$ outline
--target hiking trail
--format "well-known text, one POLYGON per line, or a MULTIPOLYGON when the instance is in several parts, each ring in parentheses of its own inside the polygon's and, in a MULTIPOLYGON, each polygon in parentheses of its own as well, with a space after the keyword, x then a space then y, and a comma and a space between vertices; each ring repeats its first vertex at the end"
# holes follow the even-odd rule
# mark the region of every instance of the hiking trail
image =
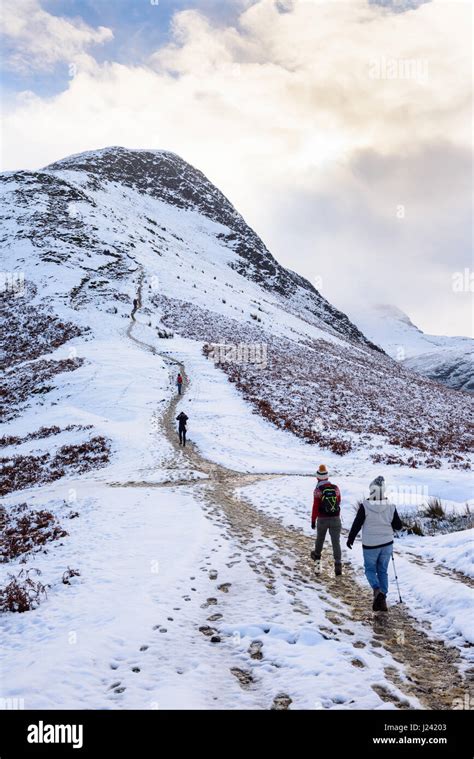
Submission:
MULTIPOLYGON (((315 606, 320 598, 335 609, 326 611, 329 631, 340 638, 353 636, 350 623, 359 622, 371 630, 370 648, 376 653, 382 646, 403 668, 404 678, 396 668, 386 667, 386 678, 408 696, 415 697, 426 709, 451 709, 454 699, 464 697, 473 681, 473 670, 462 673, 462 659, 457 648, 447 646, 432 634, 428 624, 425 629, 404 605, 394 604, 386 615, 371 612, 371 592, 359 582, 357 572, 349 562, 344 562, 343 575, 336 578, 332 573, 332 554, 327 540, 321 562, 330 569, 315 577, 309 554, 314 539, 296 528, 284 526, 279 520, 262 512, 235 492, 238 487, 285 474, 249 474, 238 472, 206 459, 190 440, 183 449, 179 444, 175 421, 177 406, 186 394, 188 379, 184 363, 134 336, 135 318, 142 305, 143 272, 139 280, 137 306, 132 313, 126 335, 139 347, 161 357, 169 366, 170 372, 179 370, 184 378, 183 395, 173 396, 160 418, 165 434, 175 454, 169 468, 187 466, 205 476, 199 479, 177 479, 154 484, 141 480, 109 484, 114 487, 161 487, 185 485, 194 489, 201 499, 206 515, 238 544, 259 582, 263 583, 269 594, 274 594, 275 579, 283 577, 287 592, 293 597, 295 610, 304 615, 311 615, 311 609, 298 598, 298 591, 313 588, 315 606), (290 571, 285 557, 291 557, 293 565, 290 571)), ((409 702, 401 700, 381 683, 372 687, 383 700, 400 708, 410 708, 409 702)), ((444 568, 430 565, 431 571, 445 573, 444 568)), ((415 563, 427 564, 418 557, 413 556, 415 563)), ((354 646, 354 658, 358 650, 354 646)))

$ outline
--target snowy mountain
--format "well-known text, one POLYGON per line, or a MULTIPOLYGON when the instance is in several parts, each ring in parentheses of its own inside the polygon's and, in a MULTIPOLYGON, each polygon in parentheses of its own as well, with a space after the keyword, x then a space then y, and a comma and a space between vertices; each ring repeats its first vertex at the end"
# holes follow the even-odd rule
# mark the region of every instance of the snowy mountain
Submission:
MULTIPOLYGON (((133 151, 120 148, 111 148, 98 152, 86 153, 56 162, 46 168, 46 173, 54 172, 59 188, 62 179, 75 182, 80 175, 87 180, 79 183, 87 191, 121 187, 133 191, 134 195, 146 195, 149 200, 155 199, 171 208, 188 210, 204 217, 197 226, 197 234, 203 229, 205 219, 223 227, 220 231, 214 226, 214 236, 227 250, 227 265, 247 279, 257 283, 268 292, 283 296, 284 308, 290 312, 305 313, 308 320, 364 344, 369 343, 350 320, 322 297, 308 281, 278 264, 260 239, 220 191, 200 172, 172 153, 159 151, 133 151)), ((167 239, 159 234, 167 229, 153 230, 153 220, 142 219, 143 226, 141 242, 145 239, 157 252, 157 243, 167 239)), ((135 245, 138 240, 129 237, 135 245)))
MULTIPOLYGON (((474 347, 472 343, 463 347, 444 348, 440 350, 422 354, 405 360, 404 365, 408 368, 433 380, 452 388, 474 393, 474 347)), ((455 338, 459 341, 463 338, 455 338)))
POLYGON ((79 358, 74 355, 56 364, 39 360, 32 379, 32 364, 20 359, 38 359, 48 350, 67 341, 73 330, 87 341, 120 336, 139 293, 141 317, 156 336, 175 333, 204 344, 242 345, 250 353, 257 346, 266 353, 265 365, 255 360, 219 360, 219 365, 256 411, 277 426, 291 431, 313 444, 342 455, 358 449, 371 452, 372 460, 440 466, 443 457, 454 465, 464 465, 470 439, 463 402, 457 396, 406 371, 374 345, 346 316, 333 307, 304 279, 280 266, 226 198, 199 172, 176 155, 163 152, 110 148, 69 157, 37 172, 24 171, 2 174, 3 253, 6 271, 23 278, 27 309, 23 297, 6 298, 9 315, 5 352, 9 356, 11 389, 6 411, 8 420, 43 395, 46 380, 59 371, 75 371, 79 358), (443 432, 448 419, 457 428, 456 441, 443 432), (46 333, 42 325, 52 320, 46 333), (40 347, 51 331, 51 340, 40 347), (429 412, 423 405, 430 398, 429 412))
POLYGON ((397 360, 402 362, 407 368, 454 389, 474 392, 474 339, 467 337, 436 336, 426 334, 415 325, 403 311, 392 305, 377 305, 371 308, 367 307, 353 311, 352 318, 358 326, 372 341, 397 360))
POLYGON ((474 640, 469 610, 473 598, 471 432, 473 398, 412 373, 372 344, 356 326, 300 277, 282 268, 223 195, 200 173, 173 154, 112 148, 67 158, 39 171, 19 171, 1 175, 2 269, 0 346, 6 370, 2 398, 0 533, 1 701, 29 709, 449 709, 468 692, 474 640), (399 606, 392 581, 388 597, 390 624, 376 625, 359 539, 350 552, 343 543, 343 575, 336 577, 329 545, 324 548, 322 573, 316 578, 308 555, 314 544, 310 524, 315 467, 323 461, 342 491, 341 518, 345 535, 373 477, 384 474, 392 498, 412 531, 397 540, 397 564, 404 604, 399 606), (188 443, 179 445, 175 418, 183 410, 188 418, 188 443), (418 534, 436 515, 439 534, 418 534), (177 371, 185 378, 183 396, 176 392, 177 371))

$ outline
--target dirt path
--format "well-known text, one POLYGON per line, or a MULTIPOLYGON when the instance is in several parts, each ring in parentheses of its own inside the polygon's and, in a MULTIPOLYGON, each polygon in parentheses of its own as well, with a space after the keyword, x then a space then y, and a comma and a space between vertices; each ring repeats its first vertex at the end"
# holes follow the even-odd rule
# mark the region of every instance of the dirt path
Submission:
MULTIPOLYGON (((351 564, 345 563, 343 576, 336 578, 332 572, 332 560, 326 548, 322 564, 330 569, 314 577, 312 563, 309 559, 310 539, 300 530, 284 526, 276 519, 258 510, 243 498, 236 495, 236 489, 244 485, 281 475, 248 475, 237 472, 205 459, 193 443, 189 442, 185 448, 180 447, 176 431, 176 409, 181 397, 177 396, 170 402, 161 419, 167 437, 175 452, 176 466, 186 464, 207 477, 196 480, 169 481, 155 486, 190 484, 199 490, 207 514, 240 543, 249 565, 270 594, 274 594, 276 577, 284 578, 288 593, 294 597, 294 605, 301 614, 310 614, 310 610, 298 598, 298 592, 312 586, 317 597, 334 606, 334 598, 341 603, 333 611, 326 611, 329 627, 338 629, 342 634, 352 635, 351 625, 355 620, 372 629, 371 649, 385 648, 403 667, 406 677, 402 682, 397 668, 387 668, 385 674, 403 693, 415 697, 428 709, 451 709, 455 698, 463 698, 472 683, 472 675, 461 676, 458 665, 462 661, 458 650, 431 636, 428 628, 425 632, 403 604, 392 606, 387 616, 371 612, 371 594, 362 587, 351 564), (289 555, 292 559, 291 571, 284 561, 289 555)), ((141 276, 137 308, 134 312, 127 333, 129 338, 144 349, 162 357, 175 372, 179 369, 184 378, 184 391, 188 383, 186 368, 181 362, 134 337, 135 312, 141 307, 141 276)), ((408 708, 408 702, 397 702, 392 694, 381 684, 372 686, 382 699, 401 708, 408 708)), ((129 485, 150 487, 149 483, 137 481, 129 485)))

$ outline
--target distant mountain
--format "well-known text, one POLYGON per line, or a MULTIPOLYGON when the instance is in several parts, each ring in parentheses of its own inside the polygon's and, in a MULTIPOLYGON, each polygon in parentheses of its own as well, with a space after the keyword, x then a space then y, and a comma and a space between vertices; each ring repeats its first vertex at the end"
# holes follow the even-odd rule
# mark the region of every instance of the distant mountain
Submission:
MULTIPOLYGON (((389 356, 351 320, 320 295, 308 281, 280 265, 230 202, 203 174, 173 153, 112 147, 68 157, 38 171, 7 172, 0 176, 3 270, 21 287, 17 293, 4 288, 0 302, 6 316, 0 336, 7 361, 6 389, 3 398, 7 421, 26 413, 34 419, 38 408, 47 413, 48 404, 82 407, 71 388, 86 361, 99 363, 104 351, 129 347, 127 333, 134 301, 141 300, 137 318, 150 343, 173 333, 193 341, 205 352, 209 343, 245 346, 246 356, 263 350, 266 361, 222 361, 218 366, 258 414, 314 444, 338 454, 359 451, 362 458, 412 466, 468 466, 469 430, 465 396, 411 373, 389 356), (56 349, 72 340, 74 346, 67 357, 56 349)), ((103 440, 94 440, 97 456, 105 456, 103 440)), ((124 388, 123 405, 129 402, 124 388)))
POLYGON ((426 334, 415 325, 403 311, 392 305, 379 305, 353 311, 352 316, 358 327, 375 343, 390 355, 408 368, 447 386, 455 389, 474 392, 474 339, 467 337, 438 336, 426 334))

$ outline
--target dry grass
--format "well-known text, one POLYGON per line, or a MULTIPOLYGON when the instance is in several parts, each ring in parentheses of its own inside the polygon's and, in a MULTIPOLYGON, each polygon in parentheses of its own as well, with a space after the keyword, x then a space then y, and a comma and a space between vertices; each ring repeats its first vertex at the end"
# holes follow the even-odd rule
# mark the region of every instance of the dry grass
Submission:
POLYGON ((45 509, 39 510, 31 510, 27 503, 21 503, 8 510, 0 508, 0 551, 3 562, 8 562, 32 551, 42 549, 46 544, 65 537, 69 534, 63 529, 53 514, 45 509))
POLYGON ((30 283, 25 283, 25 297, 15 297, 11 292, 0 292, 0 343, 3 353, 4 366, 9 367, 18 363, 38 358, 45 353, 49 353, 73 338, 81 335, 86 331, 74 324, 61 321, 58 317, 44 307, 37 304, 32 305, 32 301, 36 294, 36 287, 30 283))
POLYGON ((375 463, 436 468, 448 465, 452 468, 470 468, 469 456, 474 442, 470 418, 474 413, 474 399, 467 394, 454 391, 408 372, 394 360, 369 348, 363 350, 349 342, 343 345, 317 339, 298 342, 276 336, 248 317, 247 323, 241 313, 232 319, 182 301, 155 294, 152 301, 163 313, 162 322, 178 334, 207 343, 248 344, 265 344, 268 358, 265 366, 249 363, 223 363, 218 366, 258 413, 279 428, 288 430, 311 444, 315 444, 341 455, 362 448, 369 451, 375 463))
POLYGON ((55 436, 63 432, 74 431, 82 431, 92 429, 92 425, 75 425, 71 424, 62 429, 56 425, 49 427, 41 427, 36 431, 22 437, 8 435, 0 438, 0 448, 15 445, 19 445, 32 440, 43 439, 53 436, 55 436))
POLYGON ((403 525, 403 530, 410 534, 421 536, 443 534, 471 529, 474 527, 474 518, 468 506, 466 506, 465 513, 461 514, 454 512, 447 512, 440 499, 436 497, 429 498, 427 504, 420 507, 415 513, 411 512, 407 514, 400 513, 400 517, 403 525))
POLYGON ((66 571, 63 573, 62 582, 64 584, 69 585, 71 584, 70 580, 74 577, 80 576, 80 571, 75 569, 72 569, 68 567, 66 571))
POLYGON ((426 506, 423 511, 424 516, 430 519, 446 519, 446 513, 444 508, 440 499, 436 497, 429 498, 426 506))
POLYGON ((21 613, 28 611, 37 607, 46 595, 46 586, 42 584, 39 580, 35 580, 30 577, 30 573, 35 573, 37 577, 41 572, 37 569, 22 569, 17 575, 9 574, 8 577, 10 581, 4 588, 0 588, 0 611, 5 612, 7 611, 21 613))
POLYGON ((45 306, 33 302, 38 290, 33 284, 26 282, 23 296, 17 297, 11 292, 0 292, 0 350, 2 354, 2 363, 6 370, 4 380, 0 392, 0 412, 2 421, 9 421, 18 416, 22 407, 32 395, 42 396, 54 388, 49 381, 59 373, 75 370, 84 363, 82 359, 72 357, 59 361, 42 358, 70 340, 85 334, 88 330, 69 322, 64 322, 45 306))
POLYGON ((0 420, 4 422, 9 421, 17 417, 28 400, 33 396, 43 396, 55 388, 50 384, 51 380, 59 374, 76 370, 85 362, 81 358, 71 358, 58 361, 54 360, 41 360, 12 367, 4 374, 4 383, 0 391, 0 420))
POLYGON ((30 487, 55 481, 68 474, 81 474, 105 466, 110 459, 111 452, 110 443, 105 437, 97 436, 81 444, 61 446, 54 455, 47 453, 39 455, 19 455, 0 459, 2 466, 0 477, 0 495, 4 495, 30 487))

